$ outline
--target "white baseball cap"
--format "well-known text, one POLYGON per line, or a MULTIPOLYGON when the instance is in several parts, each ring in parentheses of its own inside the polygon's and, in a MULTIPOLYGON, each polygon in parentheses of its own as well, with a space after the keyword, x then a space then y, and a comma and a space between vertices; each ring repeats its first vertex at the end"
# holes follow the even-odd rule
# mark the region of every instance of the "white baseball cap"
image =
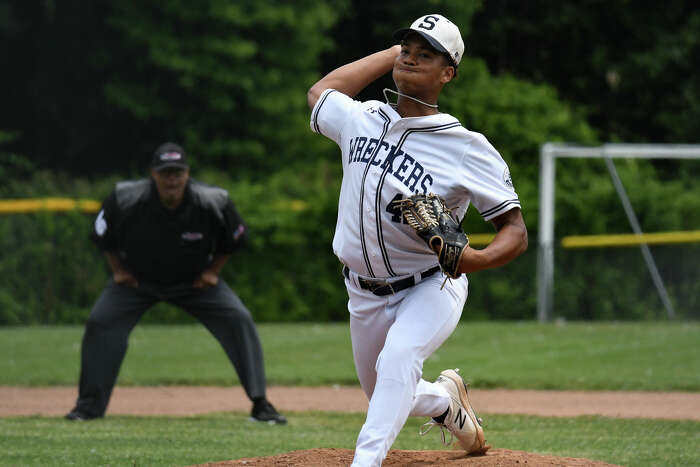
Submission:
POLYGON ((409 32, 416 32, 423 36, 430 44, 434 48, 438 51, 447 54, 456 68, 464 52, 464 44, 459 30, 457 26, 442 15, 436 14, 429 14, 421 17, 414 21, 409 28, 397 30, 393 35, 393 39, 401 41, 409 32))

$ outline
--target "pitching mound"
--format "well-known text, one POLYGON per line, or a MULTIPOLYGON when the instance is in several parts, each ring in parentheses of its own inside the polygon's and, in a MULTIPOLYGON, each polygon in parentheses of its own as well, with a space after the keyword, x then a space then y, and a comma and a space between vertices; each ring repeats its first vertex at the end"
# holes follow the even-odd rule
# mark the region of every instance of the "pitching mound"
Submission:
MULTIPOLYGON (((485 455, 471 456, 465 456, 464 451, 421 451, 391 450, 382 466, 409 466, 413 467, 438 465, 471 466, 515 466, 522 467, 523 465, 542 466, 589 467, 615 466, 613 464, 577 458, 548 456, 520 451, 516 451, 504 449, 491 449, 485 455)), ((347 466, 352 463, 354 451, 349 449, 327 448, 295 451, 268 457, 247 458, 231 461, 201 464, 208 467, 239 466, 315 466, 334 467, 347 466)))

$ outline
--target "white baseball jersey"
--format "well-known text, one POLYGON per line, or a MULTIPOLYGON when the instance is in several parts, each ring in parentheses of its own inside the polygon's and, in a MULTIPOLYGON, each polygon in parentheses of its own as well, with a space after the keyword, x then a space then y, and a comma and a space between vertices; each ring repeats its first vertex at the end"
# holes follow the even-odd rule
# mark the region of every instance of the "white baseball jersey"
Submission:
POLYGON ((359 102, 336 90, 326 89, 319 98, 312 112, 310 124, 313 131, 322 134, 336 142, 342 150, 343 177, 339 202, 338 217, 333 244, 334 253, 350 270, 367 277, 386 278, 414 274, 437 264, 436 255, 402 218, 399 208, 393 203, 416 193, 434 193, 444 198, 458 220, 463 218, 469 204, 473 204, 483 218, 489 220, 520 205, 507 165, 499 154, 483 135, 465 129, 455 117, 443 113, 421 117, 402 118, 391 105, 378 101, 359 102))

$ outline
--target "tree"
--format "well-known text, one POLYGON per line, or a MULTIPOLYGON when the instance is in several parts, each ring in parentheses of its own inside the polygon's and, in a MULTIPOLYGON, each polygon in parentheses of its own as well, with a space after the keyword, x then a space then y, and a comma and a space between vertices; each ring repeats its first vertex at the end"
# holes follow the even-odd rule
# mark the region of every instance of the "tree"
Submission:
POLYGON ((314 157, 315 138, 300 129, 309 126, 305 95, 308 86, 315 80, 318 56, 333 43, 324 33, 333 24, 344 1, 302 0, 284 5, 271 1, 230 1, 226 0, 117 2, 64 0, 49 2, 17 2, 8 12, 10 26, 0 30, 3 56, 10 57, 9 73, 3 79, 5 88, 14 90, 0 119, 0 126, 22 133, 14 146, 45 167, 66 169, 75 173, 95 173, 144 169, 151 151, 166 138, 182 142, 200 165, 214 165, 242 174, 263 173, 314 157))
POLYGON ((474 19, 472 48, 475 54, 485 59, 493 73, 511 73, 519 78, 548 83, 555 87, 563 98, 585 109, 588 120, 600 133, 602 140, 613 141, 696 143, 700 132, 700 76, 697 72, 697 65, 700 61, 700 11, 694 1, 670 0, 663 3, 622 0, 606 1, 597 0, 552 2, 544 0, 521 2, 490 0, 474 19))

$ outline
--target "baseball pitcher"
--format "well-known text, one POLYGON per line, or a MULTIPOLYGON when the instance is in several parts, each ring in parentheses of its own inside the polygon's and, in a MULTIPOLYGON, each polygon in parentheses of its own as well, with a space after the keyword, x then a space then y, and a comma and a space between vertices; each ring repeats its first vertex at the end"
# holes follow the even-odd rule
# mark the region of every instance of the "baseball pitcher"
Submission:
POLYGON ((335 141, 340 148, 343 174, 333 248, 342 265, 349 298, 348 305, 354 360, 359 381, 370 402, 366 420, 358 436, 353 466, 380 466, 408 416, 430 416, 424 432, 436 425, 451 432, 467 453, 484 452, 488 449, 480 421, 470 404, 465 383, 455 370, 444 370, 433 384, 421 378, 423 363, 450 336, 459 321, 467 296, 467 273, 500 266, 519 256, 527 248, 527 234, 518 199, 505 161, 483 135, 464 128, 455 117, 439 111, 438 98, 444 86, 454 79, 465 48, 458 27, 440 14, 428 14, 393 35, 399 44, 335 69, 311 87, 308 93, 311 129, 335 141), (482 250, 472 249, 459 224, 470 204, 498 230, 493 242, 482 250), (366 86, 391 70, 397 91, 385 90, 386 103, 373 100, 361 102, 352 99, 366 86), (389 103, 388 94, 396 95, 396 103, 389 103))

